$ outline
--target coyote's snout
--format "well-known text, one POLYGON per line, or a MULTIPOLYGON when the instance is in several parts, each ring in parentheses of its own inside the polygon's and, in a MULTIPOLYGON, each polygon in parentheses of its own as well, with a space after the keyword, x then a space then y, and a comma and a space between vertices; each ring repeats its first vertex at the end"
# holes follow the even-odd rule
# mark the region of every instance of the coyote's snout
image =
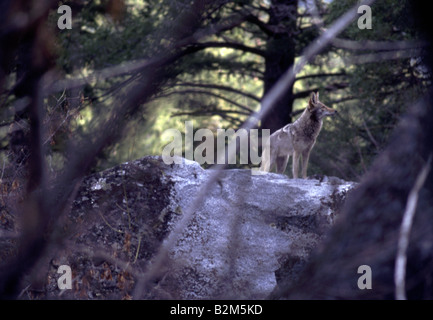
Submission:
POLYGON ((302 155, 302 178, 306 179, 309 156, 318 136, 322 126, 324 117, 334 115, 337 111, 328 107, 319 101, 319 93, 316 94, 313 92, 310 97, 307 107, 302 114, 294 123, 288 124, 271 135, 268 143, 264 148, 270 148, 269 152, 262 152, 262 162, 260 170, 269 172, 275 168, 278 173, 284 173, 290 156, 293 156, 293 165, 292 167, 294 179, 298 178, 300 156, 302 155))

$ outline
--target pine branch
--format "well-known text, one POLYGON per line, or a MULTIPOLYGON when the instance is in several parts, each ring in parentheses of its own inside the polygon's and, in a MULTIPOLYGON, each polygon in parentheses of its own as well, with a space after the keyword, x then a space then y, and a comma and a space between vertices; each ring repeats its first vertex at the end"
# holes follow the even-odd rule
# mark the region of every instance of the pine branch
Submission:
MULTIPOLYGON (((350 85, 347 83, 333 83, 323 88, 325 91, 330 92, 341 89, 347 88, 350 85)), ((320 90, 322 88, 317 87, 316 88, 312 88, 307 90, 298 92, 294 94, 294 99, 306 98, 307 97, 314 91, 315 92, 320 90)))
POLYGON ((328 103, 331 105, 353 100, 357 100, 359 99, 358 97, 350 96, 348 97, 346 97, 335 100, 333 100, 330 102, 328 103))
POLYGON ((344 76, 348 75, 344 72, 340 72, 338 73, 324 73, 314 74, 302 76, 297 77, 295 80, 295 82, 299 80, 303 80, 311 78, 331 77, 336 76, 344 76))
POLYGON ((355 64, 376 63, 381 61, 388 60, 408 59, 414 57, 421 56, 421 49, 413 49, 404 50, 396 51, 383 51, 375 53, 371 53, 343 58, 343 61, 346 66, 355 64))
POLYGON ((174 113, 171 115, 176 116, 191 116, 195 117, 200 116, 214 116, 216 115, 229 122, 234 125, 238 126, 242 124, 244 122, 237 117, 235 117, 228 114, 236 114, 245 115, 245 113, 243 112, 227 110, 216 109, 212 109, 210 110, 201 110, 186 112, 180 112, 174 113))
POLYGON ((222 90, 235 93, 246 97, 254 100, 258 102, 260 102, 260 98, 250 93, 246 92, 230 87, 221 85, 210 84, 206 84, 187 82, 183 82, 185 83, 179 83, 174 85, 177 86, 182 86, 195 87, 213 89, 222 90))
POLYGON ((332 46, 343 49, 364 51, 368 50, 381 51, 391 51, 400 50, 417 49, 425 47, 428 44, 424 41, 415 40, 395 41, 373 41, 369 40, 363 41, 358 41, 336 38, 332 40, 332 46))
POLYGON ((251 23, 257 26, 263 32, 268 36, 274 36, 276 32, 268 25, 262 21, 257 17, 256 16, 251 14, 246 17, 246 21, 251 23))
POLYGON ((264 57, 266 57, 266 52, 263 50, 256 48, 247 46, 241 43, 233 42, 216 42, 210 41, 212 42, 206 42, 193 44, 192 46, 199 49, 214 48, 229 48, 246 52, 250 53, 264 57))
POLYGON ((245 115, 250 115, 254 113, 254 111, 247 106, 241 104, 224 96, 214 93, 210 91, 202 90, 197 90, 191 89, 193 90, 183 90, 173 91, 163 94, 157 96, 157 98, 167 97, 173 95, 197 94, 212 96, 225 101, 241 109, 246 111, 245 115))
POLYGON ((84 77, 60 80, 50 83, 46 83, 44 86, 45 93, 50 94, 68 89, 80 87, 93 82, 100 82, 109 78, 130 75, 135 75, 146 69, 162 65, 168 65, 173 62, 179 60, 183 57, 208 48, 231 48, 244 51, 263 56, 265 56, 265 52, 259 49, 246 46, 240 43, 207 42, 203 43, 197 43, 186 45, 184 49, 170 56, 161 57, 156 57, 152 59, 146 59, 130 62, 96 71, 89 75, 84 77))

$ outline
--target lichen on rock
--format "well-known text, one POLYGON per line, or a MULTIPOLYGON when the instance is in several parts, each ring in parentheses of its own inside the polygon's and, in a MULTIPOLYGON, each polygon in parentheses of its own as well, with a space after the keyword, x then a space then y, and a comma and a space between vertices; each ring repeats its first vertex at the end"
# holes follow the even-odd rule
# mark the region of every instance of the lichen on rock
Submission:
MULTIPOLYGON (((175 246, 169 249, 170 262, 161 278, 156 280, 153 287, 133 298, 163 298, 196 299, 231 298, 260 299, 268 297, 280 282, 285 283, 294 277, 331 226, 347 193, 356 184, 335 178, 295 180, 281 174, 251 175, 251 170, 234 169, 222 171, 217 182, 209 188, 201 206, 196 209, 188 226, 180 236, 175 246)), ((77 195, 67 224, 68 248, 57 254, 62 257, 52 260, 71 265, 74 272, 74 289, 63 294, 64 297, 88 299, 131 298, 137 281, 134 272, 127 272, 132 268, 138 272, 143 272, 151 267, 150 262, 166 238, 208 179, 212 170, 203 170, 197 162, 185 160, 180 164, 167 165, 157 156, 149 156, 108 169, 85 178, 77 195)), ((52 284, 56 277, 53 267, 47 296, 56 296, 60 291, 52 284)))

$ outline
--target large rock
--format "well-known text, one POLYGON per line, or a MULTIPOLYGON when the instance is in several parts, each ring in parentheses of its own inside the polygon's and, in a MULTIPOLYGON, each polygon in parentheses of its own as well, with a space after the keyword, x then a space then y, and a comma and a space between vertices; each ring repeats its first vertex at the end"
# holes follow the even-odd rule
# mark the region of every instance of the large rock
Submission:
MULTIPOLYGON (((307 259, 309 254, 318 244, 337 216, 339 208, 347 193, 356 184, 335 178, 321 177, 321 179, 295 180, 280 174, 252 175, 250 170, 223 170, 218 180, 207 191, 202 204, 194 212, 188 226, 179 237, 174 247, 170 249, 170 262, 161 278, 137 298, 165 298, 198 299, 227 298, 262 299, 268 297, 278 284, 285 284, 293 280, 307 259)), ((204 170, 195 162, 186 160, 180 165, 165 165, 159 157, 146 157, 139 160, 123 164, 91 176, 85 179, 74 203, 68 226, 68 245, 51 260, 50 281, 47 290, 47 298, 59 295, 55 272, 60 264, 70 264, 74 277, 73 290, 64 291, 63 296, 70 298, 131 298, 136 280, 135 276, 150 266, 149 262, 197 195, 211 174, 211 170, 204 170)))

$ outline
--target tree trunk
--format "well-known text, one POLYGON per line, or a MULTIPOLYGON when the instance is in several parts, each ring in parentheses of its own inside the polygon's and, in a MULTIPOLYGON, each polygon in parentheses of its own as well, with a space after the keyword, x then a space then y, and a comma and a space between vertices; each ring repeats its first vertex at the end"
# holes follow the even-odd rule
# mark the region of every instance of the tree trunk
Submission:
MULTIPOLYGON (((264 94, 266 94, 284 73, 295 61, 295 41, 297 9, 298 0, 273 0, 271 3, 268 27, 274 31, 267 41, 265 64, 264 83, 264 94)), ((271 111, 263 118, 261 127, 265 129, 270 129, 272 133, 285 125, 291 121, 291 115, 294 98, 293 93, 293 86, 291 86, 283 97, 277 101, 271 111)))

